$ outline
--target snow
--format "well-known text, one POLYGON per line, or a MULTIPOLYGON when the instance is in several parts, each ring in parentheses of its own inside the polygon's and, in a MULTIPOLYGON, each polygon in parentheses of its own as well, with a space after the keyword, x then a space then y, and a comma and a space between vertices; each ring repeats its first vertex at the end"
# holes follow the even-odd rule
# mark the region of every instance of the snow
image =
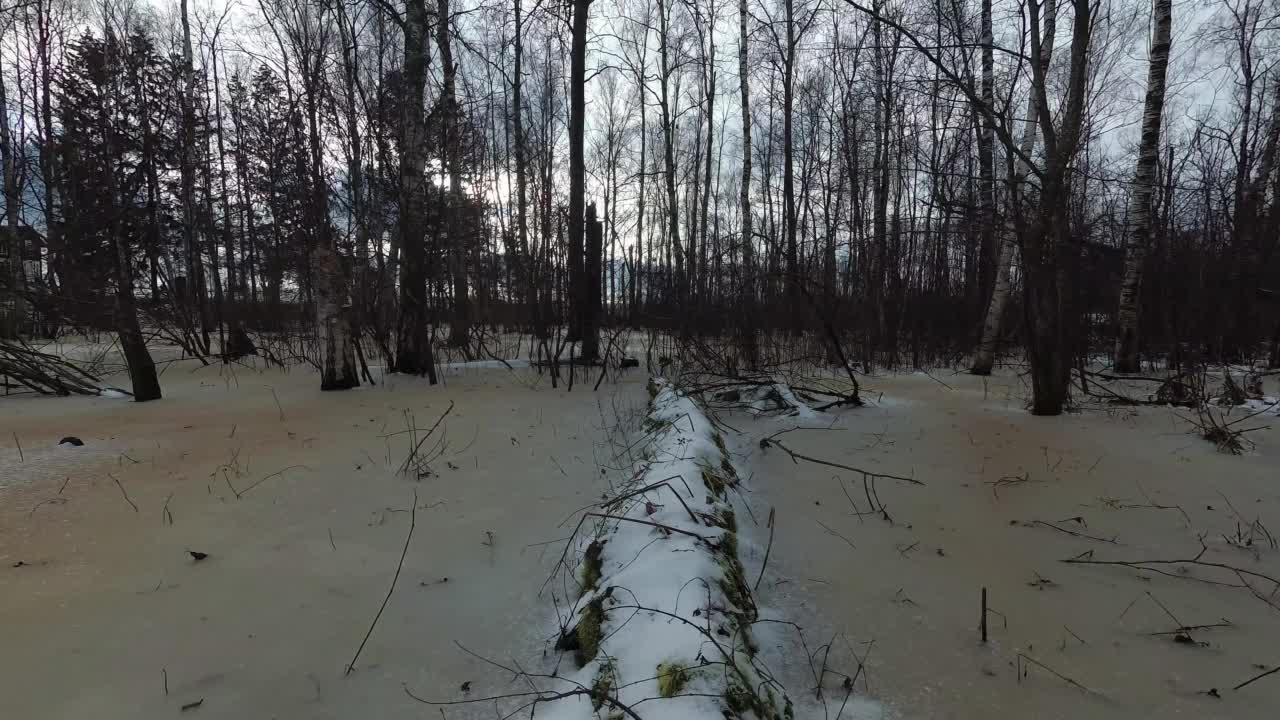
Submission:
MULTIPOLYGON (((535 597, 561 552, 538 544, 568 534, 554 525, 623 478, 601 473, 594 457, 614 411, 643 418, 648 403, 642 377, 603 384, 598 392, 552 390, 529 370, 482 370, 431 387, 422 377, 390 375, 365 392, 321 393, 316 374, 306 369, 252 371, 236 366, 238 382, 224 382, 224 367, 190 364, 164 373, 162 402, 134 403, 100 397, 17 396, 0 400, 0 623, 5 651, 0 654, 0 718, 176 718, 182 704, 203 698, 199 716, 404 720, 440 714, 406 696, 404 688, 431 699, 459 700, 461 683, 472 681, 471 697, 509 692, 508 676, 457 649, 455 640, 485 657, 537 666, 549 604, 535 597), (456 406, 440 430, 450 446, 429 477, 416 481, 394 472, 407 451, 405 410, 423 427, 454 401, 456 406), (408 506, 415 488, 420 498, 415 531, 396 590, 351 675, 343 672, 390 586, 409 526, 408 506), (288 472, 243 491, 276 470, 303 463, 307 468, 288 472), (57 446, 66 434, 83 438, 85 447, 57 446), (187 549, 209 552, 209 559, 193 565, 187 549), (218 468, 228 464, 230 484, 245 494, 237 499, 218 468), (169 695, 163 693, 161 669, 167 672, 169 695)), ((446 709, 450 720, 493 717, 492 705, 446 709)), ((116 374, 102 384, 127 388, 128 377, 116 374)))
POLYGON ((820 413, 810 407, 796 396, 795 392, 783 378, 775 378, 773 382, 754 386, 747 389, 734 391, 755 416, 780 413, 779 417, 810 419, 819 417, 820 413))
MULTIPOLYGON (((561 551, 555 524, 582 506, 666 479, 693 512, 716 515, 737 502, 737 555, 750 585, 762 568, 769 506, 776 506, 779 529, 756 600, 761 617, 787 618, 804 626, 811 651, 834 638, 830 667, 852 672, 849 656, 870 657, 855 689, 881 703, 851 697, 841 718, 906 717, 1266 717, 1280 702, 1280 684, 1260 682, 1218 700, 1201 694, 1208 687, 1230 688, 1274 651, 1275 613, 1247 592, 1172 578, 1064 565, 1061 560, 1092 549, 1102 558, 1169 557, 1209 545, 1211 557, 1277 574, 1280 556, 1268 546, 1235 547, 1227 540, 1256 519, 1275 531, 1280 513, 1275 477, 1280 428, 1270 410, 1254 418, 1256 453, 1227 457, 1193 434, 1177 412, 1161 407, 1088 410, 1055 418, 1034 418, 1024 410, 1027 389, 1010 369, 988 379, 944 376, 952 390, 923 375, 878 375, 862 389, 869 406, 826 411, 817 424, 780 404, 723 418, 743 435, 722 430, 743 492, 708 498, 701 471, 722 466, 718 419, 663 382, 646 408, 642 380, 606 381, 599 393, 538 388, 533 372, 490 360, 448 364, 448 384, 391 374, 361 393, 320 393, 309 371, 249 373, 230 383, 218 366, 165 373, 163 402, 138 404, 102 397, 17 397, 0 401, 0 624, 14 653, 0 653, 0 694, 13 717, 172 718, 186 702, 204 698, 200 712, 218 717, 415 718, 440 715, 403 692, 450 702, 528 690, 528 684, 458 650, 454 640, 485 657, 531 669, 558 664, 557 680, 533 677, 539 691, 591 689, 607 656, 618 675, 612 696, 647 720, 707 720, 724 716, 725 666, 702 667, 677 697, 658 699, 657 664, 722 660, 703 628, 751 673, 769 667, 802 718, 836 717, 843 697, 838 678, 827 678, 828 715, 815 705, 811 668, 792 628, 760 622, 751 628, 760 652, 748 666, 741 644, 714 633, 734 619, 706 608, 724 604, 723 527, 691 519, 666 485, 611 508, 609 513, 703 535, 708 542, 630 522, 587 520, 568 555, 571 567, 598 530, 607 539, 598 587, 580 599, 573 567, 556 582, 559 621, 573 625, 591 599, 601 598, 606 614, 601 656, 581 669, 543 640, 559 635, 549 591, 536 596, 561 551), (758 440, 788 427, 829 423, 830 431, 790 433, 787 445, 811 456, 925 480, 928 488, 880 483, 894 520, 853 516, 841 484, 862 505, 860 477, 760 449, 758 440), (452 451, 420 482, 396 474, 406 410, 424 423, 452 401, 458 404, 446 424, 452 451), (616 422, 617 403, 648 421, 636 464, 603 459, 601 432, 616 422), (416 528, 398 587, 351 676, 343 671, 385 594, 406 536, 409 496, 420 496, 416 528), (1228 617, 1236 627, 1197 633, 1211 648, 1170 649, 1168 618, 1147 592, 1191 624, 1228 617), (976 590, 984 585, 1007 618, 986 646, 975 641, 976 590), (1026 521, 1087 519, 1091 535, 1120 537, 1121 547, 1025 526, 1026 521), (1019 651, 1107 695, 1101 703, 1043 671, 1016 678, 1019 651), (300 462, 311 469, 276 477, 237 498, 215 469, 232 463, 235 488, 300 462), (993 492, 992 481, 1025 473, 1030 482, 993 492), (86 447, 57 446, 64 434, 82 437, 86 447), (185 550, 210 551, 210 559, 194 566, 185 550), (742 498, 749 498, 759 525, 748 521, 742 498)), ((536 706, 538 718, 605 718, 618 714, 580 695, 536 706)), ((445 708, 449 720, 495 717, 493 703, 445 708)), ((1273 375, 1261 400, 1230 411, 1241 418, 1280 397, 1273 375)))
MULTIPOLYGON (((701 518, 722 518, 732 511, 727 488, 717 493, 703 481, 704 473, 728 474, 721 466, 728 458, 716 439, 719 433, 697 404, 663 380, 654 380, 652 409, 647 424, 654 434, 645 462, 621 495, 664 481, 669 484, 627 499, 625 509, 610 512, 627 520, 607 520, 597 527, 597 538, 603 541, 601 579, 559 619, 562 626, 573 626, 590 603, 601 601, 605 613, 598 656, 568 677, 561 691, 593 687, 612 670, 613 699, 628 707, 642 706, 648 716, 674 720, 705 720, 723 718, 730 684, 759 688, 762 682, 747 648, 750 623, 739 624, 738 615, 748 609, 735 607, 721 586, 731 568, 726 555, 736 564, 736 528, 691 519, 689 512, 701 518), (690 681, 672 697, 662 698, 658 685, 659 665, 687 667, 690 681), (678 532, 668 532, 630 519, 667 526, 678 532), (684 503, 671 496, 672 491, 681 494, 684 503)), ((586 720, 595 716, 590 696, 580 695, 554 702, 538 714, 559 720, 586 720)), ((592 538, 579 538, 578 549, 583 553, 592 538)), ((778 711, 770 695, 771 712, 778 711)))
POLYGON ((105 388, 99 391, 99 396, 112 399, 130 399, 132 396, 128 393, 115 388, 105 388))
POLYGON ((1235 407, 1249 413, 1257 413, 1261 415, 1271 414, 1280 417, 1280 398, 1265 396, 1264 397, 1247 399, 1244 403, 1235 407))
MULTIPOLYGON (((874 401, 883 390, 886 402, 831 413, 831 430, 788 433, 785 443, 796 452, 869 470, 919 478, 927 487, 880 482, 878 493, 894 520, 855 516, 850 498, 866 511, 860 474, 794 460, 784 452, 760 449, 758 441, 779 431, 779 422, 758 422, 747 413, 727 414, 723 420, 744 432, 729 445, 754 470, 751 499, 757 508, 775 505, 779 527, 757 601, 806 628, 810 650, 833 637, 832 665, 849 669, 851 654, 869 660, 855 687, 886 704, 890 718, 1017 718, 1127 720, 1137 717, 1263 718, 1280 706, 1280 684, 1255 683, 1235 694, 1226 690, 1259 671, 1247 665, 1273 652, 1277 612, 1248 591, 1120 568, 1067 565, 1061 561, 1089 550, 1104 560, 1192 557, 1207 543, 1206 558, 1277 575, 1280 556, 1264 539, 1239 548, 1237 531, 1249 536, 1256 518, 1274 532, 1280 517, 1275 461, 1280 454, 1280 425, 1267 414, 1245 424, 1272 427, 1251 433, 1255 454, 1227 456, 1193 433, 1178 411, 1156 406, 1092 409, 1051 418, 1033 416, 1024 409, 1026 389, 1015 371, 1003 368, 987 380, 962 373, 944 377, 951 390, 924 376, 884 374, 869 381, 863 397, 874 401), (1188 648, 1159 635, 1175 626, 1151 595, 1187 623, 1212 623, 1225 616, 1235 627, 1193 633, 1210 647, 1188 648), (1008 617, 992 616, 990 643, 978 642, 979 588, 988 588, 992 607, 1008 617), (1019 652, 1106 696, 1101 700, 1036 667, 1019 679, 1019 652), (1114 545, 1024 524, 1037 518, 1122 543, 1114 545), (1009 476, 1028 477, 1027 483, 995 488, 994 483, 1009 476), (1216 685, 1223 699, 1204 695, 1216 685)), ((796 698, 813 697, 811 671, 796 639, 778 631, 787 663, 771 664, 796 698)), ((744 548, 743 560, 753 581, 762 559, 744 548)), ((775 642, 762 631, 765 662, 775 642)))
POLYGON ((798 399, 790 386, 784 383, 775 383, 773 386, 781 396, 784 402, 794 408, 790 414, 796 417, 804 419, 811 419, 817 416, 817 412, 798 399))

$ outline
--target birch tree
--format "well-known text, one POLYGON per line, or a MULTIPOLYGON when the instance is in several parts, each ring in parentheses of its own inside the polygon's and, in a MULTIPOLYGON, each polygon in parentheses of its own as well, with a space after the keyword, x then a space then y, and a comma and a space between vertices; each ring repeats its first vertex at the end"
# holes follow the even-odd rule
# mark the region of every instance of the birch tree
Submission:
POLYGON ((1140 297, 1145 261, 1152 234, 1152 200, 1158 188, 1159 143, 1165 95, 1166 77, 1171 46, 1172 0, 1154 0, 1152 15, 1152 32, 1149 51, 1149 66, 1139 149, 1129 212, 1130 222, 1118 315, 1118 331, 1115 368, 1118 373, 1133 373, 1140 369, 1138 328, 1140 311, 1140 297))

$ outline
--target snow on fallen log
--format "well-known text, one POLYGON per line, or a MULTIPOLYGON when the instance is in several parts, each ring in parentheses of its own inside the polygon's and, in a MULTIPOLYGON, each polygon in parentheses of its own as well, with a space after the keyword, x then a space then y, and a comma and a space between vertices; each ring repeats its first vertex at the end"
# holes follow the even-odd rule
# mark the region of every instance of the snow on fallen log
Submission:
POLYGON ((756 604, 739 558, 737 526, 731 497, 739 481, 718 430, 696 404, 664 379, 650 382, 651 406, 643 427, 650 438, 644 461, 630 483, 584 516, 576 533, 578 543, 565 551, 581 557, 574 570, 565 565, 567 594, 576 598, 569 607, 559 606, 561 632, 555 648, 569 656, 577 669, 567 674, 562 671, 555 697, 538 708, 537 716, 562 720, 645 717, 672 720, 727 718, 791 718, 792 704, 759 661, 751 627, 757 618, 756 604))
POLYGON ((740 409, 758 416, 777 413, 782 416, 809 419, 817 417, 817 411, 798 398, 792 387, 786 381, 780 380, 738 383, 732 388, 712 393, 710 398, 719 406, 740 409))

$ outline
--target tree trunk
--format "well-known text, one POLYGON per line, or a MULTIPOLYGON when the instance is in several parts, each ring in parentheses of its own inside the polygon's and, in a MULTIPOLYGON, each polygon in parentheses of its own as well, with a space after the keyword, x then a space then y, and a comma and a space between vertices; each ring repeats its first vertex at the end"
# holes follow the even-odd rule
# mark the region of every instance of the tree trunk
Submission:
MULTIPOLYGON (((222 196, 223 236, 224 251, 226 255, 227 278, 225 292, 224 318, 229 325, 231 337, 237 337, 240 331, 239 307, 237 305, 237 277, 230 209, 231 200, 227 182, 228 177, 221 106, 221 95, 216 47, 210 52, 213 71, 213 83, 215 128, 219 159, 220 192, 222 196)), ((228 348, 222 348, 225 353, 228 348)))
POLYGON ((1138 372, 1140 368, 1138 328, 1140 313, 1140 296, 1145 260, 1152 233, 1152 201, 1156 190, 1160 135, 1168 61, 1171 46, 1172 0, 1154 0, 1154 28, 1149 54, 1149 70, 1139 152, 1129 212, 1130 227, 1118 315, 1119 331, 1117 341, 1115 370, 1122 373, 1138 372))
MULTIPOLYGON (((1012 267, 1016 251, 1015 240, 1011 237, 1013 228, 1006 227, 1005 232, 1000 238, 1000 247, 992 293, 985 317, 980 341, 971 363, 971 373, 977 375, 991 375, 1002 322, 1010 295, 1012 267)), ((1026 118, 1019 146, 1022 156, 1014 160, 1014 176, 1011 183, 1010 204, 1022 202, 1021 195, 1030 169, 1023 157, 1030 157, 1035 147, 1039 117, 1038 93, 1032 91, 1028 99, 1026 118)), ((1056 3, 1050 2, 1046 4, 1043 35, 1044 40, 1040 50, 1040 72, 1042 76, 1047 74, 1051 59, 1056 27, 1056 3)))
POLYGON ((359 386, 359 376, 356 369, 350 319, 344 308, 347 292, 345 279, 338 256, 336 239, 328 213, 328 186, 324 175, 320 131, 320 94, 322 90, 322 59, 304 58, 304 90, 308 127, 311 197, 308 204, 313 239, 311 266, 315 315, 321 358, 322 390, 341 390, 359 386))
POLYGON ((1033 382, 1033 415, 1060 415, 1070 395, 1069 373, 1076 348, 1074 342, 1078 320, 1074 303, 1074 267, 1080 252, 1072 233, 1070 212, 1072 165, 1078 153, 1083 135, 1084 108, 1088 86, 1090 47, 1094 18, 1090 0, 1072 0, 1074 12, 1066 95, 1061 104, 1059 127, 1054 127, 1047 98, 1045 77, 1040 62, 1039 5, 1031 4, 1033 91, 1038 97, 1037 106, 1047 159, 1041 173, 1041 191, 1034 222, 1023 239, 1024 291, 1027 306, 1028 356, 1033 382))
POLYGON ((797 223, 794 180, 793 120, 795 59, 796 48, 794 0, 784 0, 786 43, 782 65, 783 99, 783 206, 786 261, 786 288, 791 321, 790 335, 799 336, 802 330, 803 309, 800 283, 804 282, 799 270, 797 240, 797 223))
POLYGON ((121 223, 123 202, 120 194, 116 163, 123 164, 121 153, 114 140, 116 134, 105 103, 101 103, 97 118, 107 141, 107 154, 111 164, 105 173, 107 196, 110 200, 109 235, 113 244, 114 276, 116 288, 115 299, 115 322, 120 346, 129 370, 135 402, 144 402, 161 398, 161 391, 155 366, 146 345, 138 321, 132 281, 132 255, 128 235, 121 223))
POLYGON ((747 21, 749 16, 746 0, 739 0, 739 64, 742 130, 742 150, 743 156, 739 196, 741 220, 742 270, 740 297, 741 306, 739 315, 740 351, 743 362, 747 369, 755 369, 758 365, 758 349, 756 337, 754 258, 753 253, 753 221, 751 199, 752 162, 751 117, 751 105, 750 100, 747 21))
MULTIPOLYGON (((639 169, 639 179, 636 221, 636 240, 632 273, 631 323, 638 329, 644 296, 642 284, 649 266, 645 252, 645 241, 644 232, 646 213, 646 181, 648 174, 648 145, 647 104, 644 86, 644 77, 647 67, 647 53, 641 49, 640 66, 636 71, 636 83, 640 112, 639 140, 640 144, 639 169)), ((642 47, 647 49, 648 45, 649 27, 645 23, 642 47)), ((647 251, 653 253, 651 247, 647 251)))
MULTIPOLYGON (((996 242, 996 210, 994 154, 995 137, 993 119, 989 113, 978 113, 980 120, 977 136, 979 175, 978 191, 979 201, 978 213, 979 217, 978 252, 980 268, 979 277, 985 279, 987 262, 996 242)), ((981 68, 981 98, 987 109, 994 106, 994 77, 992 7, 992 0, 982 0, 980 22, 981 68)), ((996 254, 998 258, 996 269, 997 281, 1002 269, 1010 259, 1002 244, 996 254)), ((982 289, 987 289, 984 283, 982 289)))
POLYGON ((432 350, 428 333, 426 256, 423 233, 426 222, 426 131, 424 98, 428 59, 427 42, 428 17, 424 0, 407 0, 404 17, 403 112, 399 136, 400 175, 399 180, 399 233, 401 245, 400 312, 397 333, 397 349, 392 370, 403 373, 427 375, 432 385, 437 381, 432 350))
MULTIPOLYGON (((663 154, 668 232, 668 250, 674 258, 674 271, 675 307, 679 308, 686 295, 684 256, 685 252, 680 239, 675 154, 676 133, 675 122, 671 108, 669 82, 674 71, 671 66, 669 17, 666 0, 658 0, 659 21, 660 91, 660 104, 663 140, 663 154)), ((682 333, 687 332, 688 324, 683 316, 678 321, 682 333)))
MULTIPOLYGON (((1261 243, 1267 233, 1265 206, 1268 182, 1280 161, 1280 76, 1273 81, 1273 103, 1271 115, 1252 177, 1245 180, 1234 220, 1233 250, 1237 253, 1231 275, 1231 294, 1225 306, 1230 315, 1223 324, 1227 329, 1223 351, 1227 359, 1238 361, 1248 360, 1259 339, 1255 306, 1263 256, 1261 243)), ((1249 170, 1242 168, 1238 172, 1247 174, 1249 170)), ((1280 198, 1276 202, 1280 207, 1280 198)))
POLYGON ((450 345, 467 348, 471 321, 467 258, 472 242, 473 225, 461 214, 465 205, 462 194, 461 171, 461 159, 458 152, 460 117, 460 107, 456 95, 456 78, 457 70, 452 53, 450 0, 437 0, 436 35, 442 69, 441 124, 441 158, 448 176, 447 201, 440 216, 447 233, 449 272, 453 290, 454 313, 450 334, 450 345))
POLYGON ((8 98, 3 73, 0 71, 0 172, 3 176, 3 194, 5 203, 3 231, 8 236, 0 241, 0 258, 7 250, 10 276, 6 283, 11 307, 5 325, 0 326, 0 337, 17 338, 23 329, 26 312, 25 295, 25 274, 24 270, 25 250, 19 230, 20 189, 18 179, 18 165, 16 158, 19 153, 12 140, 9 124, 8 98))
POLYGON ((203 353, 208 353, 208 319, 204 301, 203 270, 200 250, 196 236, 195 171, 194 155, 196 151, 194 93, 195 75, 194 71, 188 0, 181 0, 180 19, 183 34, 180 103, 182 140, 180 170, 180 196, 182 224, 182 248, 186 290, 181 300, 188 318, 199 318, 203 341, 199 349, 203 353))
POLYGON ((361 90, 358 86, 358 32, 347 13, 345 4, 335 3, 342 47, 343 111, 348 144, 347 165, 350 211, 354 227, 355 243, 354 284, 351 317, 353 328, 357 334, 353 341, 359 342, 359 334, 370 318, 366 318, 366 309, 373 304, 368 281, 371 275, 369 246, 372 239, 370 211, 365 195, 366 190, 363 141, 360 132, 356 99, 361 90))
POLYGON ((706 296, 701 285, 707 282, 706 273, 701 271, 705 266, 705 258, 707 254, 709 242, 708 230, 709 225, 710 200, 713 193, 712 177, 713 173, 714 104, 716 92, 715 43, 715 16, 712 15, 708 32, 708 48, 705 69, 707 80, 705 95, 706 99, 706 119, 707 131, 705 141, 705 168, 703 188, 701 195, 699 256, 697 260, 701 267, 697 275, 700 285, 694 292, 706 304, 706 296))
POLYGON ((514 0, 514 18, 515 26, 512 112, 513 120, 515 165, 517 192, 517 216, 518 250, 521 254, 521 279, 526 284, 525 288, 530 318, 535 317, 537 312, 537 293, 534 269, 534 255, 528 238, 528 212, 526 142, 523 120, 523 17, 521 0, 514 0))
MULTIPOLYGON (((873 27, 874 56, 873 61, 873 78, 875 91, 872 196, 872 234, 867 270, 870 275, 867 285, 870 316, 867 320, 871 341, 867 351, 874 356, 883 340, 884 316, 884 283, 887 249, 887 215, 889 188, 889 129, 891 100, 889 87, 891 83, 887 63, 881 24, 877 22, 873 27)), ((878 14, 884 6, 877 1, 874 11, 878 14)))
POLYGON ((359 386, 349 314, 342 302, 345 291, 338 255, 332 243, 321 240, 312 253, 313 274, 316 284, 315 300, 322 369, 322 390, 342 390, 359 386))
MULTIPOLYGON (((571 320, 570 339, 584 338, 589 330, 587 316, 590 311, 587 301, 591 279, 587 274, 584 259, 585 227, 585 161, 584 157, 586 57, 588 15, 590 0, 573 0, 570 79, 569 154, 569 187, 568 248, 570 267, 569 309, 571 320)), ((583 355, 586 358, 586 344, 584 340, 583 355)))
POLYGON ((586 210, 585 243, 583 265, 584 269, 582 305, 584 309, 582 315, 582 347, 581 358, 583 362, 596 362, 599 358, 599 321, 601 314, 601 287, 603 230, 602 223, 598 220, 595 202, 591 203, 586 210))

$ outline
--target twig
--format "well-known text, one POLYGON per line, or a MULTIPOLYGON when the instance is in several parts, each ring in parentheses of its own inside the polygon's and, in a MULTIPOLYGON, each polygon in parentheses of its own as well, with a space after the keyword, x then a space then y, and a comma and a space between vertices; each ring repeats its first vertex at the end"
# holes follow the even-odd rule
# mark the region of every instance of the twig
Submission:
POLYGON ((410 527, 408 531, 399 561, 392 582, 380 607, 363 639, 345 670, 344 676, 348 676, 354 668, 355 663, 377 624, 391 597, 398 581, 416 524, 416 513, 418 497, 416 487, 413 491, 413 498, 410 510, 411 516, 410 527))
POLYGON ((278 409, 279 415, 279 421, 284 423, 285 419, 285 415, 282 408, 281 404, 274 388, 270 388, 273 398, 278 409))
POLYGON ((791 450, 779 441, 775 440, 771 437, 763 438, 760 442, 761 447, 765 449, 774 445, 788 454, 794 462, 798 460, 804 460, 817 464, 853 472, 860 473, 864 476, 881 477, 923 486, 926 484, 918 479, 870 471, 859 468, 814 458, 791 450))
POLYGON ((557 468, 562 475, 563 476, 567 477, 567 474, 564 469, 556 459, 554 455, 549 455, 550 459, 557 468))
POLYGON ((618 521, 623 521, 646 525, 660 529, 688 536, 704 542, 709 542, 709 538, 689 531, 663 524, 644 520, 602 513, 589 512, 584 514, 584 518, 589 516, 618 521))
POLYGON ((15 431, 12 433, 14 441, 16 445, 19 452, 20 458, 20 462, 25 462, 23 451, 21 444, 15 431))
POLYGON ((1039 520, 1034 520, 1028 523, 1022 523, 1026 526, 1032 526, 1039 525, 1047 527, 1069 535, 1082 538, 1117 545, 1121 544, 1114 538, 1104 538, 1091 535, 1070 530, 1050 522, 1039 520))
POLYGON ((643 720, 634 710, 611 697, 607 694, 598 694, 594 689, 584 688, 556 693, 548 691, 533 691, 514 693, 457 701, 433 701, 422 698, 412 693, 406 685, 401 687, 409 697, 420 703, 435 706, 463 705, 479 703, 486 703, 497 700, 532 697, 534 699, 523 707, 536 706, 536 704, 585 695, 597 698, 627 715, 635 720, 643 720))
POLYGON ((761 581, 769 559, 774 537, 775 527, 775 508, 771 507, 767 524, 769 529, 769 537, 763 562, 756 582, 753 587, 753 591, 758 590, 761 581))
POLYGON ((402 473, 408 470, 412 465, 416 470, 419 466, 416 462, 420 448, 425 442, 435 431, 454 408, 454 402, 451 400, 449 405, 433 424, 411 449, 409 454, 398 470, 397 473, 402 473))
POLYGON ((1224 618, 1222 622, 1197 625, 1182 626, 1170 631, 1163 631, 1148 633, 1149 636, 1159 636, 1185 634, 1189 631, 1209 629, 1223 627, 1234 627, 1234 624, 1228 621, 1224 618))
MULTIPOLYGON (((1021 660, 1025 660, 1039 667, 1057 677, 1065 682, 1090 694, 1100 697, 1104 697, 1101 693, 1093 690, 1085 686, 1071 678, 1062 674, 1024 653, 1018 653, 1017 657, 1021 660)), ((1021 680, 1022 674, 1020 666, 1018 669, 1018 679, 1021 680)))
POLYGON ((233 489, 238 499, 266 481, 272 478, 280 476, 284 473, 292 469, 297 469, 301 468, 311 470, 310 466, 302 465, 291 465, 273 473, 267 475, 243 489, 237 492, 233 489))
POLYGON ((988 641, 988 609, 987 611, 988 604, 987 599, 988 595, 988 591, 986 587, 981 587, 981 611, 980 622, 981 642, 985 645, 988 641))
POLYGON ((998 490, 1000 487, 1018 485, 1031 482, 1029 472, 1024 472, 1022 476, 1014 475, 1004 476, 997 480, 993 481, 987 481, 987 484, 992 486, 993 496, 998 500, 998 490))
MULTIPOLYGON (((607 508, 616 505, 622 501, 630 498, 662 487, 666 487, 685 509, 692 521, 696 524, 701 524, 701 522, 684 500, 675 489, 671 487, 667 481, 663 480, 613 498, 598 504, 598 507, 607 508)), ((683 482, 682 476, 673 476, 679 479, 683 482)), ((690 495, 692 498, 692 493, 690 490, 690 495)))
POLYGON ((120 490, 124 498, 133 509, 135 513, 139 512, 138 506, 130 499, 121 482, 114 474, 108 473, 109 477, 111 477, 120 490))
POLYGON ((1088 645, 1088 643, 1076 633, 1064 624, 1063 627, 1068 633, 1083 645, 1088 645))
POLYGON ((1276 667, 1258 674, 1237 685, 1232 688, 1234 690, 1239 690, 1248 685, 1267 676, 1280 672, 1280 666, 1276 667))
POLYGON ((1154 594, 1147 590, 1146 595, 1151 598, 1156 605, 1172 619, 1177 627, 1182 628, 1186 627, 1172 612, 1169 608, 1162 603, 1154 594))
POLYGON ((841 539, 848 544, 851 548, 856 549, 856 546, 847 538, 841 534, 815 518, 815 522, 825 529, 828 533, 841 539))
POLYGON ((1275 599, 1276 590, 1280 590, 1280 580, 1265 574, 1222 563, 1200 560, 1206 549, 1205 547, 1195 558, 1174 560, 1140 560, 1134 561, 1112 560, 1096 560, 1092 558, 1092 551, 1088 551, 1077 556, 1059 561, 1070 564, 1111 565, 1127 567, 1135 570, 1153 572, 1175 578, 1202 582, 1208 584, 1247 589, 1256 597, 1275 609, 1280 610, 1280 606, 1275 599), (1210 568, 1233 573, 1240 583, 1233 583, 1199 577, 1183 572, 1172 572, 1151 566, 1170 566, 1181 567, 1190 566, 1210 568), (1269 594, 1264 594, 1246 580, 1245 575, 1271 584, 1273 591, 1269 594))

